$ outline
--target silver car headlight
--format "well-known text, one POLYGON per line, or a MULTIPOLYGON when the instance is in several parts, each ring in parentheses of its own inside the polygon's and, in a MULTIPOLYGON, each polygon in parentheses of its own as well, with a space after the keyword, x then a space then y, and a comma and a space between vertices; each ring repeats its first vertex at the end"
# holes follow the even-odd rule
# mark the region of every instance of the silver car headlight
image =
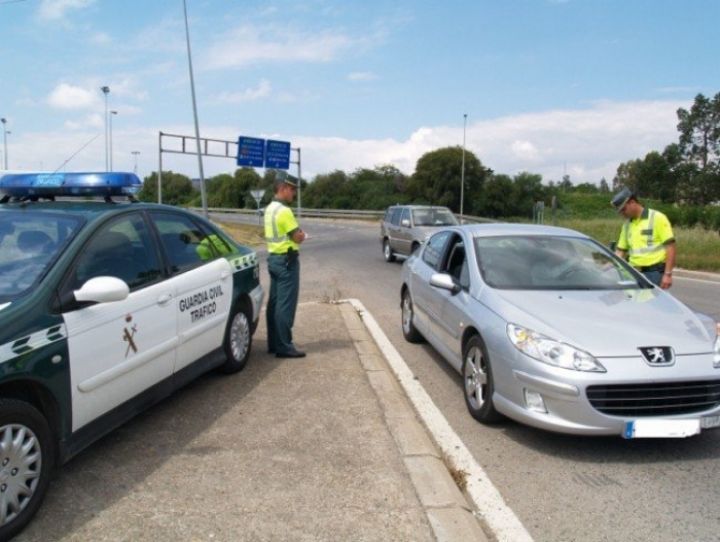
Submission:
POLYGON ((717 333, 715 342, 714 347, 714 351, 713 364, 715 368, 720 368, 720 322, 717 325, 717 333))
POLYGON ((565 343, 554 340, 532 330, 513 324, 507 324, 507 333, 510 340, 516 348, 525 354, 537 360, 550 365, 571 370, 594 372, 606 372, 605 368, 590 354, 565 343))

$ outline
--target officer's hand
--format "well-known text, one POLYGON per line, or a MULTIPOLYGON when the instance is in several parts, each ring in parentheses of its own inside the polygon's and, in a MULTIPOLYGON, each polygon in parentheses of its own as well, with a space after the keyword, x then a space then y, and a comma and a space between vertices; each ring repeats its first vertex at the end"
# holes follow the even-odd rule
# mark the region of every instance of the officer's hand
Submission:
POLYGON ((669 289, 672 285, 672 277, 671 275, 663 274, 660 285, 662 289, 669 289))

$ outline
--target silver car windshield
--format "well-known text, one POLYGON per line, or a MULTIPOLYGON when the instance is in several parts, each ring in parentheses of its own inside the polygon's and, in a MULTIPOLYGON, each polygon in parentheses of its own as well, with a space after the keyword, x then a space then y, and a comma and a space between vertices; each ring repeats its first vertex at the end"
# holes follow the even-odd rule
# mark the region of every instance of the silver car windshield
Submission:
POLYGON ((644 282, 639 282, 633 272, 610 252, 596 242, 588 239, 551 236, 500 236, 496 237, 478 237, 474 239, 478 266, 485 282, 492 287, 502 289, 555 290, 585 290, 643 288, 650 287, 644 282))
POLYGON ((455 225, 458 223, 454 215, 448 209, 442 208, 438 208, 436 209, 416 209, 412 211, 413 221, 414 226, 440 226, 455 225))
POLYGON ((64 215, 24 211, 24 212, 3 211, 0 215, 0 302, 12 301, 29 289, 44 276, 61 251, 78 229, 81 223, 81 219, 64 215))

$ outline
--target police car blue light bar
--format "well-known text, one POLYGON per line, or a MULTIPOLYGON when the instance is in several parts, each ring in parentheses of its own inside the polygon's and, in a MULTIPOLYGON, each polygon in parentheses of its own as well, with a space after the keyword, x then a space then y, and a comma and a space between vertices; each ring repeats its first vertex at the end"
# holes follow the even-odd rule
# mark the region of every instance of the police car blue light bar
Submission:
POLYGON ((74 172, 70 173, 61 172, 57 173, 27 173, 7 174, 0 177, 0 196, 7 196, 12 198, 39 197, 50 198, 60 196, 132 196, 138 193, 142 187, 142 182, 134 173, 118 172, 74 172))

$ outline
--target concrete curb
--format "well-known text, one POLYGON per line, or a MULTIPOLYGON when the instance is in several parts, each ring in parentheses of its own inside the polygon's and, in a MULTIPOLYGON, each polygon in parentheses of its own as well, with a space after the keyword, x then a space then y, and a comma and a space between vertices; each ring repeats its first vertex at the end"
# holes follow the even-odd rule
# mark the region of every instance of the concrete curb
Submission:
POLYGON ((408 398, 442 454, 447 467, 463 474, 466 484, 465 492, 474 505, 474 514, 482 523, 487 534, 495 540, 513 542, 532 542, 532 537, 506 503, 487 475, 452 428, 386 336, 373 317, 357 299, 340 300, 340 302, 351 304, 372 337, 408 398))
POLYGON ((450 474, 441 454, 432 442, 408 400, 354 306, 343 302, 340 306, 340 310, 370 384, 375 392, 384 414, 386 423, 395 441, 420 501, 426 513, 436 539, 441 542, 472 541, 486 542, 488 538, 457 485, 450 474))
POLYGON ((716 282, 720 283, 720 274, 711 272, 699 271, 688 270, 676 267, 673 271, 674 275, 678 277, 693 279, 698 280, 702 280, 712 282, 716 282))

